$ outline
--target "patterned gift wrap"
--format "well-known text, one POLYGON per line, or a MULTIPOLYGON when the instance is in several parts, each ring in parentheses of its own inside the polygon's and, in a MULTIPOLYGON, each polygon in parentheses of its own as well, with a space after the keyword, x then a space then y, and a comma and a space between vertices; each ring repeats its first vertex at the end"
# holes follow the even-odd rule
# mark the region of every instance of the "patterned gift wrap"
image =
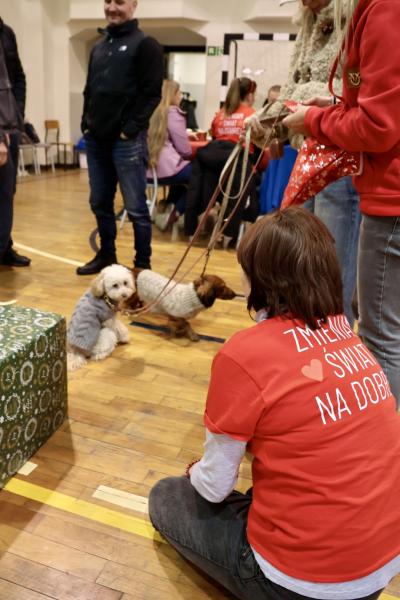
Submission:
POLYGON ((0 489, 63 423, 67 416, 66 332, 65 319, 57 314, 42 312, 28 308, 0 306, 0 489))

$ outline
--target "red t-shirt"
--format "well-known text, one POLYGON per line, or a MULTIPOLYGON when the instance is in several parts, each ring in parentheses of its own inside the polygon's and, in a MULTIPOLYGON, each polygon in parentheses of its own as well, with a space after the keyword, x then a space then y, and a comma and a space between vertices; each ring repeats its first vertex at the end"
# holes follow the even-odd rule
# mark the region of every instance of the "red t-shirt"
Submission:
POLYGON ((250 544, 269 562, 287 575, 308 581, 333 583, 361 578, 380 568, 400 553, 400 416, 396 414, 395 401, 381 367, 351 329, 344 316, 334 316, 318 330, 312 331, 297 321, 276 317, 237 334, 225 344, 214 360, 205 416, 206 427, 213 433, 222 433, 248 443, 248 450, 252 454, 253 500, 249 513, 247 533, 250 544))
POLYGON ((218 112, 213 119, 211 129, 213 139, 222 140, 230 141, 236 144, 243 130, 243 125, 244 121, 247 117, 252 115, 255 111, 254 109, 242 103, 232 115, 226 115, 223 109, 218 112))

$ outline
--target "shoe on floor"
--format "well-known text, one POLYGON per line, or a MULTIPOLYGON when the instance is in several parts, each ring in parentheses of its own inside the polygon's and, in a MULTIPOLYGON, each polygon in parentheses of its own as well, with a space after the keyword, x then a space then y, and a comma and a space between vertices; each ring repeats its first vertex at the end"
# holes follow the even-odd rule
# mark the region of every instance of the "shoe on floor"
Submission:
POLYGON ((31 264, 31 259, 25 256, 18 254, 11 246, 4 254, 0 260, 0 264, 16 267, 27 267, 31 264))
POLYGON ((104 268, 110 265, 117 263, 117 259, 116 255, 105 255, 99 251, 93 259, 84 265, 77 268, 76 273, 79 275, 87 275, 96 274, 100 272, 104 268))

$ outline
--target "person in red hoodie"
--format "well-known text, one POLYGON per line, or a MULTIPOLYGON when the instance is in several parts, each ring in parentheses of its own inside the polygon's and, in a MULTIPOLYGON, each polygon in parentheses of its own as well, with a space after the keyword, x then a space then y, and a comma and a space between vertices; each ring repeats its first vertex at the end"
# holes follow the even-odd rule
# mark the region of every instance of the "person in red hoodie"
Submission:
MULTIPOLYGON (((313 98, 292 115, 284 119, 284 124, 297 132, 312 136, 322 143, 337 146, 348 151, 359 151, 363 153, 363 173, 355 178, 355 184, 360 196, 360 208, 363 216, 360 235, 358 264, 359 332, 364 342, 382 365, 400 407, 400 151, 400 46, 398 42, 400 15, 400 3, 392 0, 349 0, 349 10, 354 10, 340 58, 343 63, 343 101, 333 105, 329 99, 313 98)), ((341 17, 343 0, 335 0, 338 23, 341 17)))

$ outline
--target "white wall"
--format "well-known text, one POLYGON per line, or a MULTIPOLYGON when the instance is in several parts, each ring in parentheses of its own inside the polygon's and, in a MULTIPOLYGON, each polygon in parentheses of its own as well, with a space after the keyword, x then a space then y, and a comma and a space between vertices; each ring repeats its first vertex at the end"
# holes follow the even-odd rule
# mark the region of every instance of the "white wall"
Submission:
MULTIPOLYGON (((88 49, 96 36, 96 28, 103 22, 103 0, 0 0, 0 15, 14 30, 17 36, 21 58, 27 75, 28 86, 27 115, 42 137, 44 119, 58 119, 61 124, 61 136, 66 141, 76 141, 79 137, 79 127, 83 88, 86 74, 88 49)), ((295 5, 280 7, 278 0, 139 0, 137 15, 144 30, 151 35, 153 33, 161 43, 168 43, 223 46, 224 33, 292 31, 291 16, 295 9, 295 5)), ((201 126, 207 128, 219 104, 222 56, 206 58, 201 126)), ((199 80, 189 85, 200 86, 199 80)))
POLYGON ((206 56, 202 53, 171 53, 168 68, 168 76, 179 83, 182 92, 187 92, 191 94, 191 99, 197 101, 196 114, 197 121, 200 129, 205 128, 204 115, 205 93, 206 71, 206 56))

